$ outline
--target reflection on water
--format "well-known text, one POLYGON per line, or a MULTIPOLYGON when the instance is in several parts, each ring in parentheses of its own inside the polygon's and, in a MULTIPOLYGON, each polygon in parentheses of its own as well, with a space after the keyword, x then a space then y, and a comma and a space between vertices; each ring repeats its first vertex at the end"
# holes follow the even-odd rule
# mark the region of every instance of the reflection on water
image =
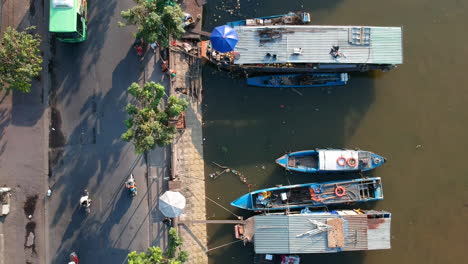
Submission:
MULTIPOLYGON (((204 67, 204 149, 207 175, 219 169, 212 161, 242 172, 255 189, 288 184, 333 180, 360 176, 356 175, 308 175, 287 173, 273 162, 285 152, 320 147, 359 148, 376 152, 388 158, 387 164, 367 175, 383 177, 385 201, 361 206, 367 208, 384 209, 393 213, 391 250, 303 256, 303 263, 322 261, 332 263, 459 263, 468 244, 468 237, 461 234, 468 232, 468 172, 464 165, 468 143, 466 139, 468 94, 463 76, 468 50, 459 44, 467 41, 467 35, 462 33, 466 24, 463 14, 468 10, 467 1, 423 2, 419 0, 409 2, 400 0, 386 2, 376 1, 298 1, 240 1, 209 1, 205 10, 205 30, 210 31, 214 26, 245 17, 264 16, 302 10, 311 12, 313 21, 318 24, 344 24, 404 26, 404 64, 397 69, 387 73, 352 74, 348 85, 339 87, 298 89, 302 95, 288 89, 255 88, 245 86, 245 79, 236 79, 211 67, 204 67)), ((229 202, 250 190, 234 174, 223 174, 216 180, 207 179, 207 195, 236 214, 248 217, 250 213, 230 207, 229 202)), ((253 245, 244 246, 241 242, 210 252, 210 263, 252 263, 253 245)), ((208 230, 210 248, 234 241, 233 226, 209 225, 208 230)), ((232 214, 208 201, 207 216, 212 219, 235 219, 232 214)))

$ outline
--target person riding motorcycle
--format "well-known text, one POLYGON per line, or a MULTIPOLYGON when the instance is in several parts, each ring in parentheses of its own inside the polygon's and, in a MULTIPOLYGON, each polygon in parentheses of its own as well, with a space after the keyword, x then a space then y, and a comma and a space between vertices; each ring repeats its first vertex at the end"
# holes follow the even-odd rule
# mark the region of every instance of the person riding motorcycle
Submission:
POLYGON ((126 183, 126 187, 129 192, 129 193, 131 196, 135 196, 137 193, 137 189, 133 174, 131 174, 127 182, 126 183))
POLYGON ((87 190, 84 190, 83 194, 80 199, 80 206, 86 209, 87 207, 88 209, 91 205, 92 200, 90 199, 89 198, 89 194, 87 190))
POLYGON ((79 262, 77 254, 74 252, 73 251, 70 255, 70 262, 67 264, 78 264, 79 262))

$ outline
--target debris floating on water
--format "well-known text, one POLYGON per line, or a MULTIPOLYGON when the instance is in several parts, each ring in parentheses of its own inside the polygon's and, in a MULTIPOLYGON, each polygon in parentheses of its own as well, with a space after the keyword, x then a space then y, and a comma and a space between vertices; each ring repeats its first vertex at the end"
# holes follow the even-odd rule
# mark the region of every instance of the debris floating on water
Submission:
POLYGON ((218 171, 214 173, 209 174, 209 177, 213 179, 217 179, 219 176, 225 173, 232 173, 237 176, 241 182, 249 186, 251 186, 251 184, 249 184, 246 176, 245 176, 240 172, 233 169, 229 168, 225 166, 220 165, 215 162, 211 162, 222 169, 221 171, 218 171))

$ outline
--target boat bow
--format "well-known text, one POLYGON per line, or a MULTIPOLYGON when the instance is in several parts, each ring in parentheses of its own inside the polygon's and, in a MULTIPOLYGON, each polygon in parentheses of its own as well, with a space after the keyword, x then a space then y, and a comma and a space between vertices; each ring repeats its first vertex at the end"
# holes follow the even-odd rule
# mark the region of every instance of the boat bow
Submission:
POLYGON ((288 155, 286 154, 282 156, 277 159, 276 158, 276 163, 281 166, 286 168, 288 160, 288 155))
POLYGON ((248 193, 231 202, 231 205, 237 207, 244 209, 250 209, 253 207, 252 198, 250 193, 248 193))

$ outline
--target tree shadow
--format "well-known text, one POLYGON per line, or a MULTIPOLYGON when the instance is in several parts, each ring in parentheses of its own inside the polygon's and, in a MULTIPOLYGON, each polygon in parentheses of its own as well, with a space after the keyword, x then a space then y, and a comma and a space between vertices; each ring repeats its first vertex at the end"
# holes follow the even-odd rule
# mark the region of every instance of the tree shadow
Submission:
MULTIPOLYGON (((117 65, 112 74, 112 88, 104 95, 100 93, 95 93, 89 96, 79 108, 80 122, 75 125, 75 129, 68 136, 63 132, 66 139, 61 153, 54 158, 55 162, 52 166, 53 175, 52 180, 54 188, 59 188, 63 189, 59 210, 62 210, 70 204, 71 194, 75 188, 84 189, 88 184, 89 179, 96 177, 97 183, 101 183, 107 174, 112 176, 123 150, 126 149, 131 151, 131 147, 120 139, 121 134, 125 131, 124 120, 126 116, 124 109, 127 103, 127 97, 126 88, 141 75, 141 69, 134 70, 132 62, 131 49, 129 49, 125 58, 117 65), (78 185, 70 185, 69 183, 78 181, 78 185)), ((53 219, 52 225, 56 224, 62 215, 56 214, 53 219)), ((55 132, 61 132, 62 128, 55 127, 55 132)))
POLYGON ((51 104, 53 105, 57 102, 65 102, 68 106, 73 99, 73 95, 77 93, 82 85, 83 76, 90 75, 95 77, 98 73, 96 68, 101 56, 110 55, 108 51, 113 49, 113 43, 107 43, 108 47, 105 47, 108 33, 115 30, 122 30, 122 35, 131 35, 127 30, 118 28, 117 23, 118 20, 114 16, 118 1, 112 0, 110 1, 98 1, 88 5, 88 36, 87 40, 81 43, 63 43, 55 39, 51 41, 53 71, 52 74, 52 85, 51 104))
POLYGON ((45 107, 44 107, 42 99, 43 86, 43 82, 36 80, 34 80, 32 84, 31 91, 30 93, 24 93, 16 90, 12 91, 12 108, 11 112, 12 120, 12 124, 16 126, 23 126, 27 127, 35 125, 39 121, 43 115, 45 107))

